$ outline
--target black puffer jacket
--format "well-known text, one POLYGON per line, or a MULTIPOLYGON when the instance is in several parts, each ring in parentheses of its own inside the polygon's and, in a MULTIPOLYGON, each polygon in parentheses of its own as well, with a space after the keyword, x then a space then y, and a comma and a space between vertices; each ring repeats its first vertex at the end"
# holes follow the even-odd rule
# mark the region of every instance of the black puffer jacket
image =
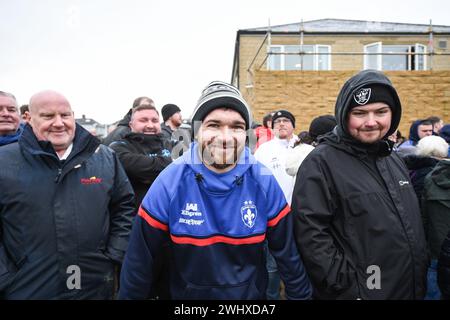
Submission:
POLYGON ((114 267, 122 261, 128 242, 132 219, 134 212, 132 188, 120 163, 113 151, 104 145, 77 124, 72 152, 64 162, 60 161, 49 142, 37 142, 30 126, 26 126, 20 142, 0 148, 1 169, 0 178, 0 297, 7 299, 107 299, 113 297, 114 279, 114 267), (67 284, 77 282, 70 276, 75 275, 77 266, 79 270, 81 289, 72 289, 67 284))
POLYGON ((395 154, 391 153, 391 144, 384 140, 368 145, 356 141, 347 132, 346 124, 350 100, 355 91, 369 84, 382 84, 392 91, 397 102, 392 108, 393 116, 392 124, 386 136, 394 132, 400 120, 401 108, 397 95, 390 82, 382 73, 374 71, 363 71, 347 82, 339 95, 336 106, 337 130, 323 137, 319 145, 305 159, 299 169, 293 194, 292 209, 295 216, 295 226, 296 242, 313 285, 315 298, 322 299, 420 299, 424 297, 426 286, 427 256, 425 240, 418 202, 403 161, 395 154), (380 280, 377 285, 376 278, 379 274, 380 280))
POLYGON ((132 184, 136 197, 136 207, 138 207, 149 188, 160 172, 172 162, 171 154, 172 146, 172 142, 161 135, 149 135, 141 133, 130 133, 120 140, 113 142, 110 146, 117 154, 132 184))

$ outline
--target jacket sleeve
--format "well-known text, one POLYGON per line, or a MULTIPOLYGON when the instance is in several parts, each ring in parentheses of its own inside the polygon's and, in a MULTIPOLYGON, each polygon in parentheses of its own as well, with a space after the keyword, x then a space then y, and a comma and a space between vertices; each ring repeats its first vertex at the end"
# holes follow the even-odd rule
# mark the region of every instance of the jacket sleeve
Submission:
POLYGON ((168 220, 168 208, 170 204, 169 196, 162 184, 156 181, 151 187, 144 199, 135 220, 128 247, 121 273, 121 285, 119 293, 119 299, 147 299, 150 295, 153 282, 155 264, 154 263, 160 253, 164 243, 166 242, 169 233, 168 220))
POLYGON ((443 243, 441 252, 438 261, 437 273, 437 277, 438 285, 442 295, 442 299, 446 300, 450 300, 450 231, 443 243))
POLYGON ((16 266, 14 264, 8 256, 5 248, 3 242, 3 237, 1 229, 1 221, 0 224, 0 300, 1 298, 2 300, 3 292, 6 288, 17 270, 16 266))
POLYGON ((110 220, 110 232, 107 246, 105 254, 117 263, 121 263, 123 259, 127 246, 133 218, 135 214, 134 199, 134 193, 128 178, 125 173, 125 172, 115 154, 113 153, 115 170, 114 184, 112 190, 109 206, 110 220))
POLYGON ((152 183, 156 175, 166 168, 172 161, 171 157, 159 156, 150 156, 134 152, 126 142, 119 141, 112 144, 110 146, 117 154, 125 170, 127 175, 137 181, 144 183, 152 183))
POLYGON ((356 273, 353 264, 345 254, 343 249, 335 242, 331 226, 337 205, 332 183, 327 174, 327 168, 322 166, 322 159, 313 154, 302 163, 298 172, 293 194, 292 207, 293 212, 295 240, 314 288, 314 295, 319 298, 330 299, 356 299, 359 295, 356 273))
POLYGON ((291 211, 289 206, 286 202, 284 195, 281 189, 272 175, 267 193, 272 202, 270 208, 274 211, 269 214, 267 233, 267 237, 269 249, 276 261, 282 279, 285 285, 286 295, 288 299, 310 299, 312 294, 311 285, 296 246, 293 234, 293 225, 291 211))
POLYGON ((154 262, 159 254, 167 235, 166 231, 153 226, 148 222, 150 215, 141 208, 139 214, 135 219, 130 239, 129 247, 126 254, 122 268, 120 278, 120 282, 119 299, 126 299, 141 300, 150 298, 153 280, 154 268, 154 262))

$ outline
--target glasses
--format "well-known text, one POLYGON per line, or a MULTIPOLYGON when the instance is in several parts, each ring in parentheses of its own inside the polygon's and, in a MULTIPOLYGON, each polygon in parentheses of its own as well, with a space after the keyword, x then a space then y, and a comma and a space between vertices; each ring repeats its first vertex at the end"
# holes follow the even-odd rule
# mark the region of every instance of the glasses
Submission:
POLYGON ((277 119, 272 123, 276 124, 285 123, 289 123, 290 121, 289 119, 285 118, 279 118, 277 119))

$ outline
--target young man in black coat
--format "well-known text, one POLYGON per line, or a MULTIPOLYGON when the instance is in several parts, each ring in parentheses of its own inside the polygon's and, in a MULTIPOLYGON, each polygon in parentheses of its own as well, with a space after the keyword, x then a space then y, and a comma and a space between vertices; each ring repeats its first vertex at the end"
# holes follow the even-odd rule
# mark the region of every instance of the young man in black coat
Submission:
POLYGON ((303 162, 298 172, 293 194, 292 207, 295 217, 295 227, 296 241, 314 288, 315 297, 321 299, 423 299, 426 288, 427 256, 425 240, 418 201, 403 161, 392 150, 393 143, 387 139, 397 129, 401 116, 401 106, 399 98, 389 79, 379 71, 365 70, 350 78, 344 85, 337 99, 335 111, 337 126, 331 133, 322 137, 319 144, 303 162))

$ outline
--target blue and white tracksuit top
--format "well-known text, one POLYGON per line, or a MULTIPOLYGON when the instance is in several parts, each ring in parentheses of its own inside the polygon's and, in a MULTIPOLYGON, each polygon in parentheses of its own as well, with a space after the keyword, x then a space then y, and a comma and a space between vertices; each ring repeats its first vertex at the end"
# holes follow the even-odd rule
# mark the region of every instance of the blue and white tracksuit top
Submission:
POLYGON ((288 299, 308 299, 311 295, 311 286, 294 242, 292 216, 281 189, 272 175, 268 175, 262 164, 257 163, 247 147, 242 153, 237 166, 227 173, 219 174, 207 169, 201 162, 198 155, 197 143, 193 143, 188 151, 165 169, 157 178, 145 196, 135 220, 121 274, 120 299, 144 299, 148 297, 152 282, 152 265, 165 239, 169 238, 171 249, 170 290, 173 299, 264 299, 267 285, 267 272, 265 267, 264 240, 268 240, 269 248, 276 259, 281 276, 285 284, 288 299))

